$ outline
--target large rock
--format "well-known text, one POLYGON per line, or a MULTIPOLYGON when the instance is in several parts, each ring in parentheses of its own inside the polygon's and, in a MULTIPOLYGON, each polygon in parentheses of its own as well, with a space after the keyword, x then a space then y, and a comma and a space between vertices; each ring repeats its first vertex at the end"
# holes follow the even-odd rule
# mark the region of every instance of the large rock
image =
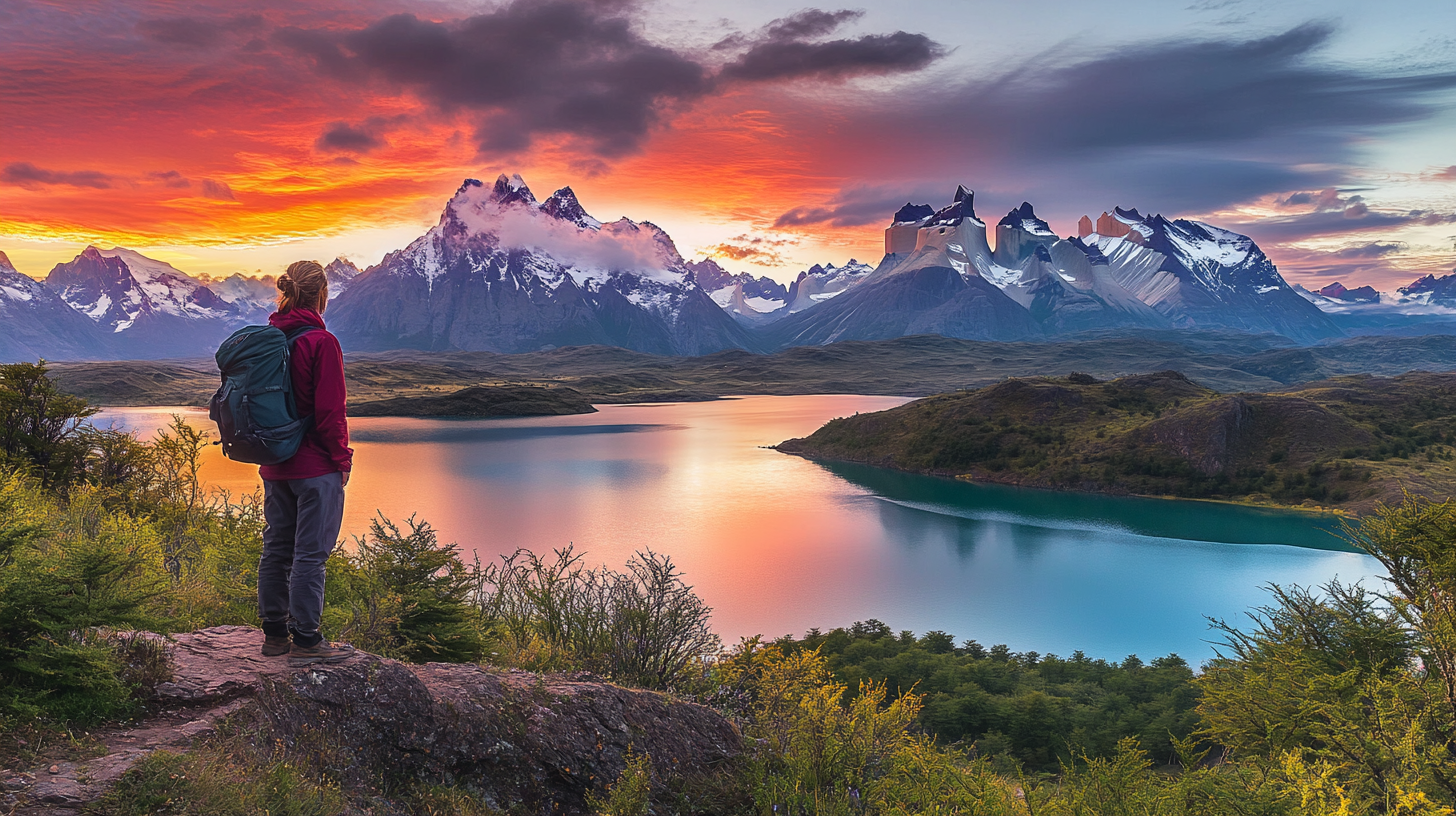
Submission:
POLYGON ((410 665, 364 653, 338 664, 290 670, 285 658, 265 658, 260 655, 261 632, 251 627, 223 626, 175 636, 168 643, 173 677, 155 690, 158 713, 136 726, 97 734, 107 755, 59 765, 55 774, 38 767, 16 795, 17 813, 82 813, 140 758, 157 749, 185 750, 192 740, 210 734, 222 716, 252 717, 268 737, 295 751, 306 752, 354 785, 405 780, 467 787, 499 805, 546 813, 582 813, 588 791, 601 792, 621 775, 628 749, 651 756, 657 781, 700 774, 741 753, 741 737, 733 725, 712 710, 655 692, 628 689, 582 676, 547 675, 454 664, 410 665))

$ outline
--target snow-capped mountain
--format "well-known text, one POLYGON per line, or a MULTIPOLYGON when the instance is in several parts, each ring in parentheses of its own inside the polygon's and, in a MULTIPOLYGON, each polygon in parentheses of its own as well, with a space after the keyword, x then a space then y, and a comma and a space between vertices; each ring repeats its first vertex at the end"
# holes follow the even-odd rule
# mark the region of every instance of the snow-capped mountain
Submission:
POLYGON ((1397 290, 1397 294, 1405 301, 1427 305, 1434 305, 1456 307, 1456 271, 1454 273, 1438 277, 1429 274, 1397 290))
POLYGON ((331 302, 344 292, 361 271, 353 262, 339 256, 326 265, 324 269, 329 285, 329 298, 331 302))
POLYGON ((17 271, 4 253, 0 251, 0 328, 0 362, 33 362, 42 358, 50 360, 105 359, 112 357, 94 323, 73 309, 55 293, 39 282, 17 271))
POLYGON ((216 278, 206 275, 198 275, 196 279, 240 313, 261 312, 264 316, 273 309, 277 299, 276 276, 245 276, 238 272, 224 278, 216 278))
POLYGON ((814 266, 800 274, 787 290, 788 311, 792 313, 799 312, 844 293, 861 283, 873 272, 875 268, 851 258, 842 267, 836 267, 832 264, 814 266))
POLYGON ((972 339, 1014 340, 1038 337, 1043 333, 1030 313, 977 270, 992 267, 984 223, 975 215, 972 192, 961 186, 952 204, 927 216, 913 204, 901 209, 886 234, 887 253, 878 267, 847 292, 785 318, 766 330, 776 346, 817 345, 846 340, 879 340, 914 334, 934 334, 972 339))
POLYGON ((715 303, 746 325, 756 325, 771 321, 784 314, 789 298, 788 290, 784 285, 765 276, 756 278, 747 273, 730 274, 711 258, 705 258, 699 261, 686 263, 696 283, 708 293, 715 303))
POLYGON ((1060 238, 1026 201, 996 223, 994 251, 988 238, 986 223, 974 213, 974 193, 961 185, 951 204, 935 212, 925 205, 908 204, 895 213, 886 232, 886 256, 853 293, 809 308, 769 330, 780 346, 931 332, 964 338, 1007 340, 1112 328, 1213 328, 1278 333, 1306 343, 1343 334, 1331 319, 1293 290, 1251 239, 1207 224, 1117 209, 1093 221, 1084 215, 1076 238, 1060 238))
MULTIPOLYGON (((1201 222, 1142 215, 1135 210, 1116 209, 1099 217, 1095 231, 1078 236, 1081 244, 1096 248, 1108 261, 1108 271, 1118 284, 1180 328, 1224 328, 1257 333, 1272 332, 1306 343, 1340 336, 1343 332, 1322 312, 1294 291, 1251 238, 1201 222)), ((1078 233, 1085 233, 1090 219, 1083 217, 1078 233)))
POLYGON ((1318 308, 1345 331, 1352 334, 1413 336, 1425 334, 1456 334, 1456 273, 1440 277, 1427 275, 1393 292, 1379 292, 1369 285, 1350 289, 1337 281, 1314 292, 1299 285, 1293 287, 1298 294, 1318 308))
POLYGON ((874 269, 852 258, 841 268, 833 264, 815 265, 799 274, 787 287, 768 277, 754 277, 748 273, 730 274, 709 257, 701 261, 687 264, 700 286, 706 290, 717 304, 748 326, 762 326, 844 293, 865 279, 874 269))
POLYGON ((246 322, 252 311, 242 312, 197 280, 167 264, 123 248, 102 250, 90 245, 72 261, 55 266, 45 280, 45 286, 60 296, 66 303, 95 322, 103 333, 114 335, 108 342, 119 357, 207 356, 232 329, 246 322))
POLYGON ((982 274, 998 283, 1011 298, 1029 310, 1046 333, 1055 334, 1110 328, 1166 328, 1170 322, 1128 290, 1113 275, 1109 260, 1100 250, 1077 239, 1060 239, 1045 221, 1037 217, 1031 204, 1025 202, 1008 213, 997 225, 997 243, 989 265, 977 267, 982 274))
POLYGON ((622 219, 604 224, 586 213, 568 186, 540 203, 520 176, 501 175, 491 187, 468 178, 446 205, 437 225, 404 249, 393 252, 353 280, 329 310, 330 324, 348 347, 361 350, 403 348, 479 350, 518 352, 565 345, 604 344, 663 354, 698 354, 753 345, 749 334, 699 286, 668 235, 653 224, 622 219))

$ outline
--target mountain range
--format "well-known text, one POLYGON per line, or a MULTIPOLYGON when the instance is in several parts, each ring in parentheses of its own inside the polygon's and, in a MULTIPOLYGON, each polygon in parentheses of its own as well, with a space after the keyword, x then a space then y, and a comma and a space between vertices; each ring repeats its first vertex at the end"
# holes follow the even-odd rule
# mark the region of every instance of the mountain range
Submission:
MULTIPOLYGON (((1278 334, 1305 345, 1367 330, 1387 333, 1392 318, 1350 314, 1388 301, 1456 312, 1456 275, 1421 278, 1394 296, 1333 284, 1317 292, 1289 286, 1252 239, 1208 224, 1118 208, 1080 220, 1076 236, 1061 237, 1025 202, 994 224, 994 250, 986 221, 975 212, 973 192, 962 185, 944 208, 908 203, 892 216, 879 264, 814 265, 787 285, 766 277, 730 273, 711 258, 688 262, 660 226, 623 217, 607 223, 589 214, 569 186, 539 201, 521 177, 501 175, 492 185, 467 178, 426 234, 364 271, 342 258, 331 262, 329 323, 348 349, 523 352, 594 343, 665 355, 701 355, 725 349, 756 351, 923 334, 978 340, 1038 340, 1105 331, 1192 329, 1278 334)), ((38 282, 17 272, 0 254, 0 359, 130 359, 204 356, 234 328, 263 320, 276 298, 273 277, 196 277, 129 249, 91 247, 38 282)))

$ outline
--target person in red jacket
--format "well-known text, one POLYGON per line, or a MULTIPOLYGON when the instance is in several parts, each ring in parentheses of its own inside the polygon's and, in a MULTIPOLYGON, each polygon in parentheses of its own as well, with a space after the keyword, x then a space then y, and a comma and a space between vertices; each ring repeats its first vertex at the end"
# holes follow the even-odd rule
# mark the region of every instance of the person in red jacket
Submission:
POLYGON ((322 266, 315 261, 298 261, 276 282, 280 293, 277 312, 271 315, 268 322, 286 333, 309 325, 316 329, 298 335, 291 345, 290 372, 298 416, 312 419, 312 426, 296 454, 285 462, 259 467, 264 486, 265 527, 258 583, 259 612, 264 633, 264 656, 288 655, 290 667, 341 661, 353 655, 352 647, 327 643, 319 631, 324 602, 325 564, 338 539, 342 521, 345 491, 352 465, 346 416, 346 394, 341 344, 326 328, 322 316, 328 302, 328 281, 322 266))

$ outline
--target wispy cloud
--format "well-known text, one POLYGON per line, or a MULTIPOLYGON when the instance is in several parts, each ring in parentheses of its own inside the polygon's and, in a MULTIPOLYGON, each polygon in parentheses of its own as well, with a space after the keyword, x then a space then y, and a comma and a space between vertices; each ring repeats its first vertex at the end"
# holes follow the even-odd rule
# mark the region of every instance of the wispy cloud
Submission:
POLYGON ((112 177, 108 174, 93 170, 81 170, 65 171, 42 168, 28 162, 16 162, 6 165, 0 172, 0 182, 31 189, 57 185, 84 188, 105 189, 111 187, 112 177))

